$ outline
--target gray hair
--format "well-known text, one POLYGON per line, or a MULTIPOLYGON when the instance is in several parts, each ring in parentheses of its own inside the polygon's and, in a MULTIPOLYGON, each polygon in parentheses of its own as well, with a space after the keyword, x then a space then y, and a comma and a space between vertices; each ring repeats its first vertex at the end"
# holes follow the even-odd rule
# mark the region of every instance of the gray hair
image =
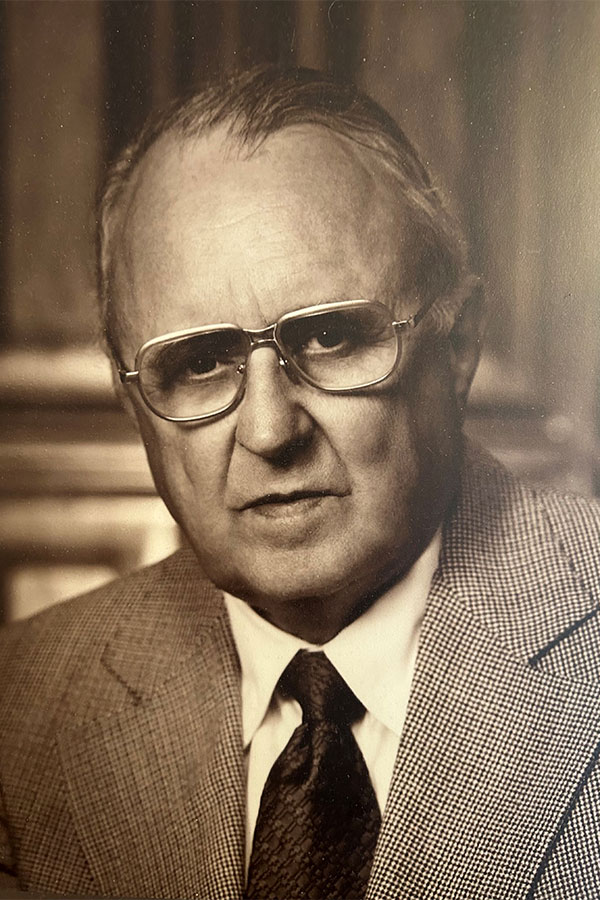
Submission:
POLYGON ((417 265, 417 287, 422 303, 435 304, 439 327, 448 324, 449 314, 465 298, 473 283, 467 269, 466 243, 455 220, 448 213, 442 196, 406 135, 388 113, 353 85, 339 82, 320 72, 302 68, 283 70, 268 64, 219 78, 196 92, 177 98, 162 112, 151 115, 139 133, 118 155, 108 170, 99 205, 97 244, 97 272, 104 336, 109 348, 113 348, 112 336, 113 306, 111 299, 114 264, 114 224, 125 192, 139 163, 157 140, 167 134, 188 138, 199 137, 224 124, 229 140, 251 154, 271 135, 289 126, 313 124, 328 128, 376 154, 394 176, 414 227, 418 229, 422 250, 417 265))

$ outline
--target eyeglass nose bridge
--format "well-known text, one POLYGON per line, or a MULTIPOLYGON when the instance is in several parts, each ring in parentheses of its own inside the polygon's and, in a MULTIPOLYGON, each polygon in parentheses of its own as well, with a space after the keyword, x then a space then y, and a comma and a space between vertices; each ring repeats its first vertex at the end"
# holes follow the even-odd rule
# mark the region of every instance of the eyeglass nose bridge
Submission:
POLYGON ((243 330, 249 342, 248 353, 245 361, 237 367, 237 372, 241 375, 245 375, 250 355, 255 349, 267 346, 271 346, 275 349, 278 359, 279 365, 287 371, 288 371, 289 362, 276 336, 276 323, 261 329, 254 330, 246 329, 243 330))

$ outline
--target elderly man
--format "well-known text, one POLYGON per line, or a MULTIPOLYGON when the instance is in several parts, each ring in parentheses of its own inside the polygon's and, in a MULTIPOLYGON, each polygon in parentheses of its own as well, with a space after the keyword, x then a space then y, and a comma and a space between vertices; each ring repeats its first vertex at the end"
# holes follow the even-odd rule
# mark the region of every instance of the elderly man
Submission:
POLYGON ((424 168, 404 135, 381 109, 353 89, 306 70, 284 73, 268 68, 240 74, 180 102, 150 124, 120 156, 109 175, 100 216, 100 271, 106 330, 122 400, 138 424, 158 489, 190 545, 162 563, 12 628, 2 637, 1 862, 8 884, 59 894, 213 898, 577 898, 597 896, 600 862, 597 820, 600 701, 598 639, 598 509, 585 501, 534 492, 517 483, 491 459, 463 445, 460 426, 479 348, 481 292, 466 268, 464 246, 424 168))

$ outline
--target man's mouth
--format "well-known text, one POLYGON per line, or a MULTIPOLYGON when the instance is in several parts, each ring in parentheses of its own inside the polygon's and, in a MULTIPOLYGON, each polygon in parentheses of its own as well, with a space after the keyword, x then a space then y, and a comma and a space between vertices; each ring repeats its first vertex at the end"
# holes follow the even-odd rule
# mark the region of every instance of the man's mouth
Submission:
POLYGON ((284 493, 276 492, 268 492, 243 504, 239 509, 243 510, 257 508, 279 508, 295 504, 311 506, 312 505, 309 501, 317 501, 327 497, 339 495, 332 491, 328 490, 298 490, 284 493))

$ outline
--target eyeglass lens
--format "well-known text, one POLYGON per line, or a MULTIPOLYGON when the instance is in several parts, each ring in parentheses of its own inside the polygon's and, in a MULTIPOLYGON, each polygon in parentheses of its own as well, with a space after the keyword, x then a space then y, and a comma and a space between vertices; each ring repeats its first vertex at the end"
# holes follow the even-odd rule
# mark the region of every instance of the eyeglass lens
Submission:
MULTIPOLYGON (((346 390, 363 386, 386 377, 395 365, 398 351, 398 341, 389 311, 377 303, 284 318, 275 328, 275 337, 286 359, 311 383, 326 390, 346 390)), ((234 402, 241 387, 244 369, 251 346, 250 340, 242 330, 231 327, 157 342, 146 348, 138 362, 140 388, 150 406, 161 415, 181 419, 207 415, 224 410, 234 402)))

